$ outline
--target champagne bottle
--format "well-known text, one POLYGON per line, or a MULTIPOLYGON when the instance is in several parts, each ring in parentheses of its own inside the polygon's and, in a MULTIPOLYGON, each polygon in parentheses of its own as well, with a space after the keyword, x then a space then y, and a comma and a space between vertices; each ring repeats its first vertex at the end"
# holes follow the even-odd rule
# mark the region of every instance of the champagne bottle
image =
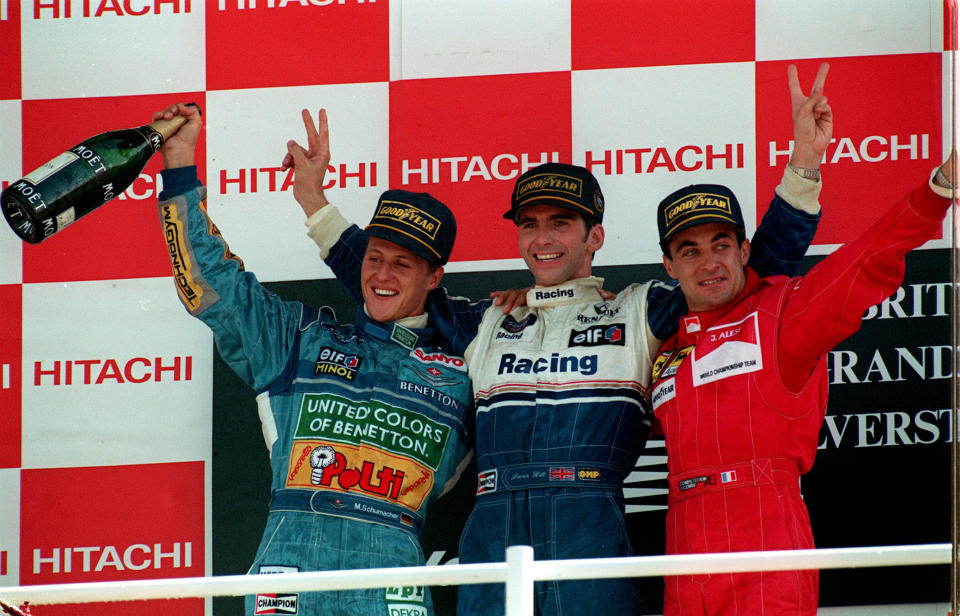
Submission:
POLYGON ((129 187, 137 178, 149 160, 186 120, 179 115, 169 120, 161 119, 140 127, 105 132, 89 138, 49 161, 0 192, 0 206, 9 225, 20 238, 29 243, 38 243, 109 201, 129 187))

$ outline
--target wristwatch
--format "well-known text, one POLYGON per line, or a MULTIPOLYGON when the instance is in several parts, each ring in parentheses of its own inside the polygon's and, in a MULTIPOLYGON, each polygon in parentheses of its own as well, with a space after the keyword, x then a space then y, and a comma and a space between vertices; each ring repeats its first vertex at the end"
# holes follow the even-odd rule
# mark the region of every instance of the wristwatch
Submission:
POLYGON ((813 181, 819 181, 821 177, 821 173, 819 167, 818 169, 800 168, 788 163, 787 167, 797 174, 806 179, 813 181))

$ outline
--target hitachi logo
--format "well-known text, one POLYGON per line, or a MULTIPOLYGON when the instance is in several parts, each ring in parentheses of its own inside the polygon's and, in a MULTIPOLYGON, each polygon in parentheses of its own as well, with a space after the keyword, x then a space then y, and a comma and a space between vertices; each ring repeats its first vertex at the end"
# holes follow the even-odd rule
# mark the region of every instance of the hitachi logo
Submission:
POLYGON ((106 382, 119 383, 140 383, 168 381, 163 377, 168 376, 174 381, 192 381, 192 356, 175 356, 171 358, 153 357, 136 357, 125 361, 116 359, 56 360, 49 364, 39 361, 34 361, 34 385, 89 385, 94 384, 99 385, 106 382))
MULTIPOLYGON (((134 16, 191 13, 191 0, 93 0, 82 0, 81 14, 82 18, 99 18, 112 15, 117 17, 134 16)), ((33 18, 37 20, 42 18, 67 19, 74 17, 74 0, 33 0, 33 18)))
POLYGON ((104 546, 52 548, 48 556, 39 548, 33 549, 33 574, 40 574, 48 571, 55 574, 77 571, 88 572, 99 572, 110 567, 116 571, 131 570, 141 570, 151 567, 155 569, 168 568, 192 568, 192 542, 175 542, 169 547, 156 543, 151 545, 141 543, 118 547, 112 545, 104 546))
MULTIPOLYGON (((834 137, 821 159, 821 164, 848 161, 854 163, 874 163, 888 160, 897 162, 901 157, 911 160, 926 160, 930 158, 930 135, 926 133, 903 135, 870 135, 862 138, 850 137, 834 137)), ((784 147, 775 141, 769 141, 769 166, 773 167, 782 164, 778 159, 789 159, 794 143, 791 139, 784 147)))
POLYGON ((597 372, 598 356, 594 355, 579 356, 575 355, 562 356, 558 353, 553 353, 549 359, 544 357, 534 358, 518 358, 514 353, 506 353, 501 356, 497 374, 517 374, 549 372, 554 373, 579 373, 583 375, 593 375, 597 372))
POLYGON ((535 298, 538 300, 544 300, 560 298, 574 298, 575 294, 574 290, 570 288, 564 289, 556 289, 549 291, 541 291, 539 290, 535 291, 535 298))

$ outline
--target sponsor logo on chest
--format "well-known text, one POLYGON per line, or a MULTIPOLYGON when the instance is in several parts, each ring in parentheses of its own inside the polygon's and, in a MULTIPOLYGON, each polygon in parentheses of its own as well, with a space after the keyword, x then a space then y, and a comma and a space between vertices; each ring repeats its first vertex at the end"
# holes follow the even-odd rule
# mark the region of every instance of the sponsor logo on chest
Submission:
POLYGON ((339 377, 349 381, 353 381, 362 362, 362 358, 356 355, 347 354, 330 347, 322 347, 315 363, 314 375, 331 375, 339 377))
POLYGON ((742 375, 761 370, 763 366, 759 327, 758 313, 754 312, 740 321, 711 327, 702 333, 696 347, 693 351, 691 365, 693 385, 698 386, 734 376, 742 375))
POLYGON ((621 323, 606 325, 599 325, 588 328, 584 330, 571 330, 568 342, 568 347, 589 347, 609 345, 621 346, 625 346, 625 324, 621 323))

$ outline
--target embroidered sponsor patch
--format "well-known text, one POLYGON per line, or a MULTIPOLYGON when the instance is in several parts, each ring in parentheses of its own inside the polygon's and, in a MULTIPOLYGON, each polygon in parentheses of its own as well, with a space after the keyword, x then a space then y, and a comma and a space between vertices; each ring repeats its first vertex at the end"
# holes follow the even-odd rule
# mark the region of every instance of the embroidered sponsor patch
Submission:
POLYGON ((574 467, 551 467, 549 471, 549 481, 575 481, 574 467))
POLYGON ((481 494, 495 492, 497 487, 497 469, 492 469, 494 470, 485 471, 478 473, 478 480, 477 495, 481 494))
POLYGON ((580 467, 577 471, 577 479, 584 481, 599 481, 601 478, 601 473, 599 469, 586 467, 580 467))
POLYGON ((726 378, 753 372, 763 369, 761 346, 759 332, 758 314, 755 312, 740 321, 712 327, 703 332, 693 353, 691 366, 694 387, 726 378))
MULTIPOLYGON (((307 440, 297 440, 292 447, 285 487, 337 491, 370 497, 406 507, 415 511, 421 507, 434 485, 434 476, 432 470, 411 460, 371 448, 307 440)), ((405 520, 394 512, 367 511, 413 526, 412 517, 405 520)))
MULTIPOLYGON (((295 593, 262 593, 255 596, 255 614, 298 614, 298 601, 299 595, 295 593)), ((260 565, 257 574, 278 574, 299 572, 299 568, 295 566, 271 565, 260 565)))
POLYGON ((658 410, 659 406, 675 398, 676 394, 674 378, 660 380, 654 387, 651 396, 651 403, 654 410, 658 410))
POLYGON ((425 600, 425 590, 423 586, 400 586, 398 587, 387 587, 385 590, 385 599, 388 601, 400 601, 410 603, 423 603, 425 600))
POLYGON ((418 340, 418 335, 408 329, 396 324, 395 323, 390 332, 390 338, 392 341, 405 348, 412 349, 416 344, 418 340))
POLYGON ((500 328, 510 333, 518 333, 523 331, 527 327, 535 323, 537 318, 536 314, 530 313, 521 321, 517 321, 513 316, 508 314, 500 323, 500 328))
POLYGON ((353 381, 361 364, 363 359, 357 355, 347 354, 330 347, 322 347, 315 362, 314 375, 320 374, 337 376, 349 381, 353 381))
POLYGON ((622 322, 613 324, 593 326, 583 330, 571 330, 568 342, 568 347, 590 347, 606 345, 625 346, 625 326, 622 322))
POLYGON ((426 351, 418 347, 411 352, 411 356, 418 361, 425 364, 439 364, 446 367, 462 371, 466 371, 467 367, 463 358, 457 356, 449 355, 439 351, 426 351))

